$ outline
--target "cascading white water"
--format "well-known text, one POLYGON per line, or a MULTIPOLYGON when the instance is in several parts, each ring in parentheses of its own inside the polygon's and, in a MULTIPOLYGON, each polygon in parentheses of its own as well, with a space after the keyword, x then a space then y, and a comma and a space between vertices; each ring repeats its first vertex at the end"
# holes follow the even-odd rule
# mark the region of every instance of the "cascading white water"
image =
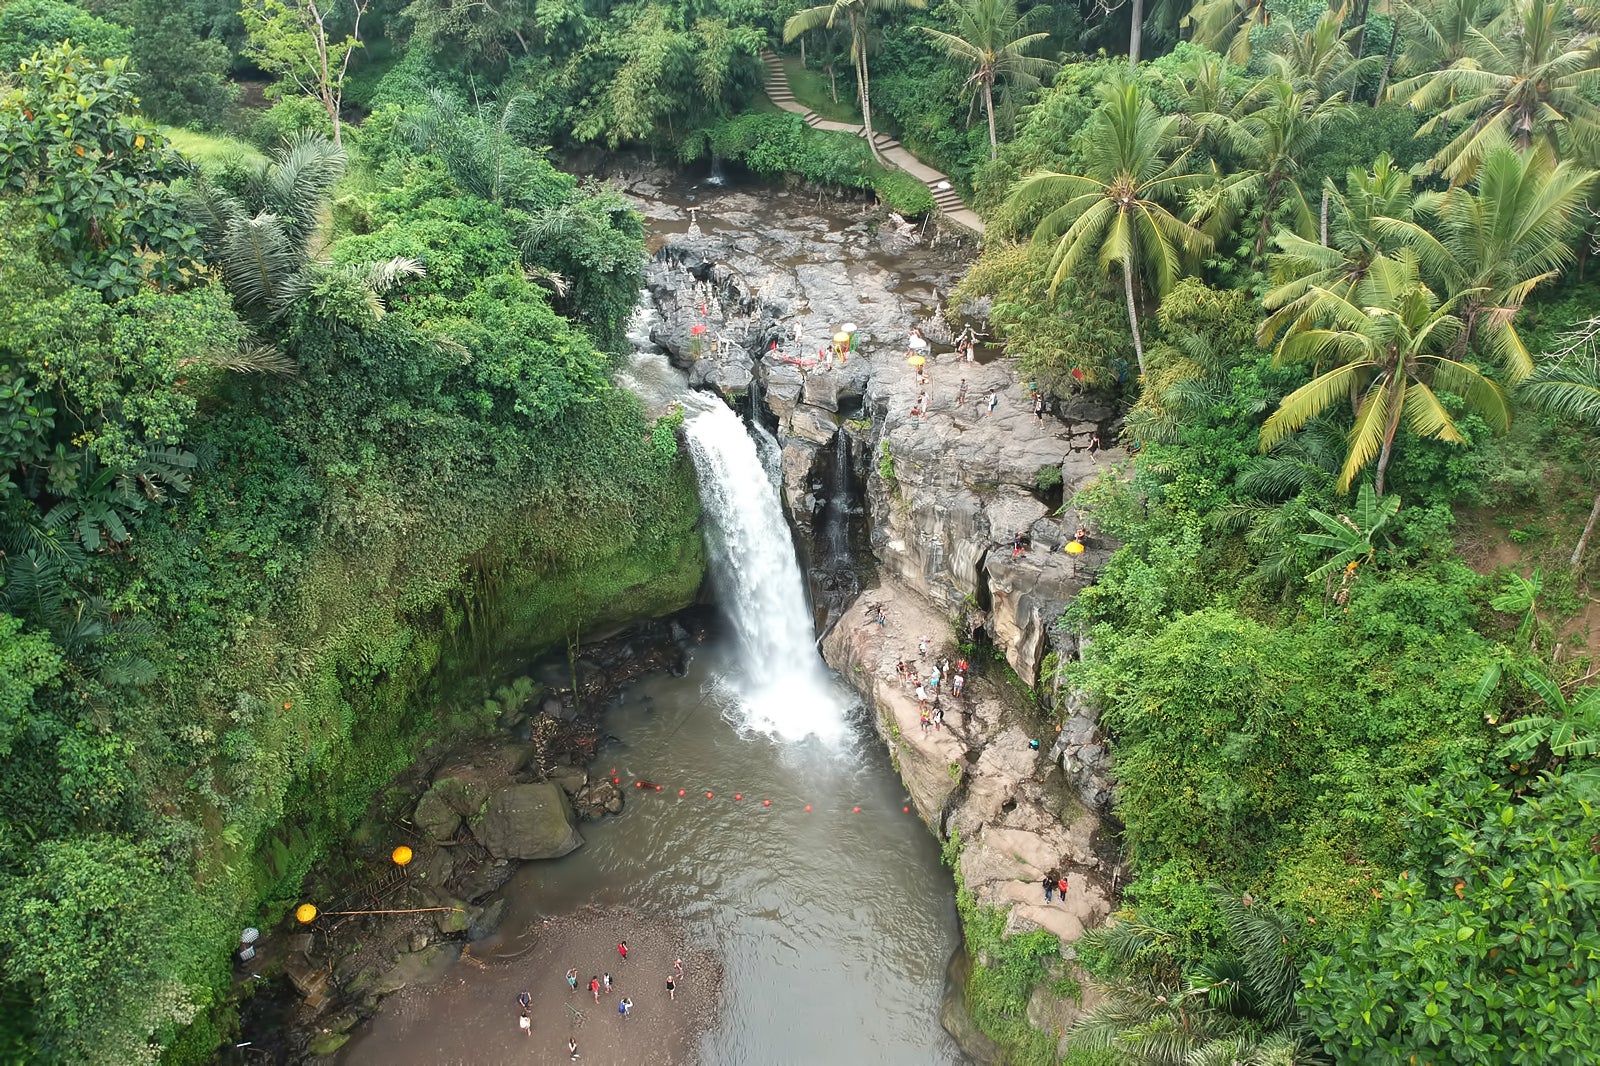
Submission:
POLYGON ((746 727, 790 740, 814 735, 826 741, 839 739, 847 734, 841 701, 817 656, 802 576, 775 488, 741 419, 722 403, 714 403, 685 422, 685 432, 700 481, 702 503, 708 527, 707 544, 712 572, 721 600, 738 637, 743 661, 739 686, 746 727))

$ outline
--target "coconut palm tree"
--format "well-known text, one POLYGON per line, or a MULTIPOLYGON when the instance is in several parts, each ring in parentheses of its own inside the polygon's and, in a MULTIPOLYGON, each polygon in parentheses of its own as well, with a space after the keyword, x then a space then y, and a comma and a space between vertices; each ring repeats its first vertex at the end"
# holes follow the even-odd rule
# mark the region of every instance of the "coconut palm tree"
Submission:
POLYGON ((1591 35, 1572 25, 1562 0, 1514 0, 1509 9, 1489 27, 1468 30, 1467 54, 1443 71, 1422 74, 1394 86, 1394 93, 1419 110, 1439 112, 1416 131, 1422 137, 1442 128, 1465 126, 1429 163, 1456 185, 1470 180, 1485 155, 1503 138, 1524 152, 1539 142, 1558 158, 1564 146, 1587 152, 1600 134, 1600 108, 1589 100, 1600 84, 1600 58, 1591 35))
POLYGON ((1587 195, 1596 174, 1569 161, 1556 162, 1546 145, 1525 153, 1515 152, 1496 132, 1484 140, 1500 142, 1485 153, 1472 185, 1417 196, 1417 222, 1396 228, 1417 253, 1426 275, 1452 296, 1462 293, 1461 316, 1467 327, 1461 341, 1502 361, 1512 381, 1532 371, 1532 360, 1515 327, 1515 317, 1535 287, 1554 278, 1576 258, 1572 241, 1579 231, 1587 195))
POLYGON ((967 82, 981 91, 987 115, 992 161, 999 156, 992 88, 998 80, 1024 90, 1037 87, 1043 77, 1055 69, 1057 64, 1050 60, 1028 56, 1026 51, 1050 37, 1046 32, 1027 32, 1037 15, 1048 13, 1046 8, 1034 8, 1024 15, 1018 15, 1015 0, 964 0, 957 8, 955 32, 947 32, 923 26, 916 27, 953 57, 970 65, 974 69, 967 82))
POLYGON ((1054 207, 1035 229, 1034 240, 1055 242, 1050 293, 1092 253, 1105 271, 1120 270, 1137 361, 1142 376, 1145 370, 1143 340, 1139 329, 1136 289, 1147 289, 1158 298, 1175 282, 1185 262, 1210 249, 1212 239, 1170 209, 1205 178, 1189 170, 1187 153, 1172 158, 1179 141, 1176 116, 1162 116, 1134 83, 1110 84, 1101 90, 1102 102, 1085 128, 1086 166, 1083 176, 1041 172, 1024 179, 1010 197, 1014 208, 1054 207))
POLYGON ((1306 159, 1328 131, 1351 116, 1341 91, 1324 98, 1315 89, 1297 89, 1277 63, 1278 74, 1262 80, 1249 95, 1245 105, 1251 109, 1245 117, 1230 126, 1230 139, 1237 154, 1251 166, 1230 182, 1237 194, 1244 193, 1261 207, 1261 224, 1253 252, 1258 262, 1272 233, 1274 212, 1286 201, 1292 205, 1296 228, 1307 235, 1314 231, 1313 213, 1296 178, 1301 160, 1306 159))
POLYGON ((1403 247, 1415 214, 1411 175, 1393 163, 1387 153, 1380 154, 1369 171, 1356 166, 1348 171, 1343 194, 1330 181, 1325 182, 1324 200, 1328 208, 1320 242, 1288 231, 1279 231, 1274 238, 1279 251, 1271 258, 1276 285, 1262 300, 1270 315, 1264 328, 1267 335, 1276 335, 1287 322, 1297 317, 1317 295, 1313 290, 1322 289, 1349 296, 1377 258, 1389 256, 1403 247))
POLYGON ((886 15, 903 8, 925 9, 926 0, 833 0, 833 2, 801 10, 787 20, 784 26, 784 42, 789 43, 802 34, 820 28, 832 29, 842 17, 850 31, 850 57, 856 70, 858 90, 866 139, 874 158, 882 164, 882 159, 875 141, 872 124, 870 94, 870 82, 867 59, 868 37, 873 16, 886 15))
POLYGON ((1419 75, 1446 70, 1467 58, 1475 30, 1493 23, 1503 11, 1503 0, 1401 0, 1396 4, 1397 28, 1405 33, 1406 47, 1397 60, 1396 69, 1402 74, 1419 75))
POLYGON ((1078 1021, 1066 1035, 1073 1050, 1112 1052, 1116 1062, 1139 1066, 1301 1066, 1326 1062, 1312 1042, 1301 1035, 1293 998, 1304 953, 1300 935, 1291 922, 1266 907, 1213 890, 1229 927, 1229 951, 1188 973, 1182 972, 1171 935, 1131 918, 1086 933, 1083 941, 1108 961, 1110 976, 1096 984, 1103 997, 1101 1004, 1078 1021))
POLYGON ((1250 35, 1254 28, 1267 26, 1271 18, 1266 0, 1199 0, 1181 24, 1191 28, 1194 43, 1226 55, 1235 64, 1243 66, 1249 62, 1251 52, 1250 35))
MULTIPOLYGON (((1402 416, 1413 433, 1459 444, 1465 440, 1434 391, 1436 387, 1454 393, 1497 430, 1509 428, 1510 411, 1504 392, 1475 365, 1449 357, 1465 327, 1453 311, 1466 293, 1443 302, 1423 283, 1415 253, 1406 248, 1391 258, 1377 258, 1351 292, 1343 294, 1321 287, 1283 331, 1274 359, 1277 364, 1297 362, 1328 368, 1285 397, 1260 430, 1262 452, 1342 400, 1350 403, 1354 421, 1338 488, 1347 492, 1356 475, 1376 459, 1376 492, 1382 496, 1386 472, 1402 416)), ((1257 338, 1266 343, 1272 336, 1263 331, 1257 338)))
POLYGON ((345 151, 319 135, 306 133, 286 144, 270 162, 262 162, 231 189, 220 188, 198 175, 187 195, 205 244, 207 259, 217 267, 242 316, 263 326, 277 320, 319 288, 352 291, 376 318, 384 313, 381 295, 403 278, 424 274, 421 263, 402 256, 379 263, 337 265, 322 257, 321 231, 331 192, 345 167, 345 151))
MULTIPOLYGON (((1561 358, 1545 362, 1522 382, 1518 390, 1518 397, 1530 406, 1560 418, 1579 424, 1591 443, 1587 451, 1590 456, 1600 455, 1600 357, 1594 345, 1594 337, 1600 320, 1592 320, 1581 332, 1561 358)), ((1575 569, 1581 564, 1586 547, 1600 517, 1600 493, 1596 494, 1590 514, 1570 560, 1570 566, 1575 569)))

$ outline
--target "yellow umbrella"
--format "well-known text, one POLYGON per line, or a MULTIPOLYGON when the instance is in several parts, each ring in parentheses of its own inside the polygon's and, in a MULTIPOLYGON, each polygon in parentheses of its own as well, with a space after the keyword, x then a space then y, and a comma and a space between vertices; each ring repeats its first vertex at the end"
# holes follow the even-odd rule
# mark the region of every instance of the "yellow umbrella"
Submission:
POLYGON ((907 361, 909 365, 920 367, 926 362, 925 358, 921 355, 915 354, 908 357, 907 361))
POLYGON ((1068 543, 1065 549, 1068 554, 1080 554, 1084 552, 1085 548, 1081 542, 1075 540, 1068 543))

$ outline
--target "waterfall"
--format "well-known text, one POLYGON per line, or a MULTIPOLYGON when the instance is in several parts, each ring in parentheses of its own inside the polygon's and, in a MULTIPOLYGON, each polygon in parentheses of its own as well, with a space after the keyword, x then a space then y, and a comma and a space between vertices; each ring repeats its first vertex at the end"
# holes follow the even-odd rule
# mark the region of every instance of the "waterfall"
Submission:
POLYGON ((719 597, 737 635, 741 654, 741 676, 737 680, 745 727, 785 739, 798 739, 812 734, 829 741, 846 734, 841 702, 815 651, 812 624, 801 573, 775 487, 742 420, 728 407, 716 402, 686 422, 685 433, 699 477, 706 523, 709 561, 719 597))
POLYGON ((849 532, 850 514, 851 461, 848 434, 841 429, 835 435, 835 444, 830 473, 823 528, 825 541, 829 552, 829 562, 836 566, 848 563, 850 558, 849 532))

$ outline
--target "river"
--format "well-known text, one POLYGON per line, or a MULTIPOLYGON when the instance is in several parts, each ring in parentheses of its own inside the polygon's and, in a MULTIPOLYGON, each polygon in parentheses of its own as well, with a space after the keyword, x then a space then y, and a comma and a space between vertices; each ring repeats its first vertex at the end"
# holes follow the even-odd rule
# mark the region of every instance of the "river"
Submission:
MULTIPOLYGON (((899 778, 854 696, 825 669, 815 651, 805 588, 770 475, 744 425, 716 398, 689 396, 686 435, 701 481, 713 578, 729 621, 724 632, 694 658, 685 677, 651 677, 625 689, 606 721, 611 737, 598 759, 625 782, 645 781, 662 788, 630 789, 624 814, 582 825, 586 845, 563 859, 526 865, 503 890, 508 906, 500 937, 481 946, 490 953, 543 918, 595 905, 668 913, 687 926, 691 939, 722 958, 723 992, 718 1022, 701 1037, 696 1059, 707 1064, 942 1064, 968 1061, 938 1023, 947 963, 959 940, 952 881, 933 836, 911 812, 899 778)), ((425 1005, 402 1014, 385 1006, 345 1049, 341 1060, 351 1066, 419 1061, 419 1045, 459 1062, 502 1061, 473 1051, 475 1037, 425 1005)), ((659 388, 683 388, 664 355, 640 348, 630 374, 659 388)), ((441 980, 470 985, 479 972, 457 963, 441 980)), ((536 988, 560 981, 553 975, 529 975, 536 988)))

